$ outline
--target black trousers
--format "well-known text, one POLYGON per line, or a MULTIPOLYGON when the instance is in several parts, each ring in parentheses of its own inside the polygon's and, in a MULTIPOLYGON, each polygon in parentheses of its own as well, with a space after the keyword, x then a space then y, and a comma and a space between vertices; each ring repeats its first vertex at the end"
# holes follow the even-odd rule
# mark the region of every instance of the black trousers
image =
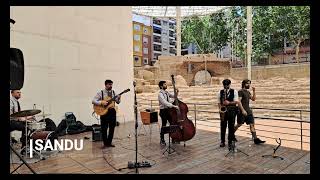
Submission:
MULTIPOLYGON (((170 118, 169 111, 169 109, 160 109, 160 115, 162 122, 161 127, 167 126, 166 125, 170 118)), ((163 140, 164 140, 164 135, 160 130, 160 139, 163 140)))
POLYGON ((22 149, 26 144, 26 130, 25 126, 26 126, 25 122, 22 121, 10 120, 10 132, 15 130, 23 132, 22 133, 22 137, 21 135, 20 141, 22 144, 22 149))
MULTIPOLYGON (((220 121, 220 128, 221 138, 221 142, 225 142, 225 139, 226 129, 228 125, 228 143, 231 143, 232 140, 235 139, 235 135, 234 128, 235 124, 236 110, 227 110, 224 114, 224 120, 222 121, 220 121)), ((221 113, 220 116, 220 120, 222 116, 222 114, 221 113)))
POLYGON ((114 131, 116 124, 116 112, 114 108, 110 109, 106 115, 100 116, 101 124, 102 137, 104 144, 105 145, 109 145, 111 144, 113 139, 114 131), (108 127, 109 129, 109 134, 108 131, 108 127))

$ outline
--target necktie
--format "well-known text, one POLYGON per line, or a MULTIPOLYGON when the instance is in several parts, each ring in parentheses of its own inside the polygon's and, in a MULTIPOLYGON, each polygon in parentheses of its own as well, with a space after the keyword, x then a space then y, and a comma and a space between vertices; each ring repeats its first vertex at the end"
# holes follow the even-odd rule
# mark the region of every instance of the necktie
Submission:
POLYGON ((18 108, 18 112, 22 111, 21 110, 20 104, 18 100, 17 102, 18 108))

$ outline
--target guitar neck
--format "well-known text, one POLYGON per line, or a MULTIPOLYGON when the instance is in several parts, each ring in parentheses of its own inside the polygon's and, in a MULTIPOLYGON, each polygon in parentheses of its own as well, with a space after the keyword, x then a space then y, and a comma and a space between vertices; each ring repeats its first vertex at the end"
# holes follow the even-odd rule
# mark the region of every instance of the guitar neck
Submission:
POLYGON ((112 101, 116 101, 114 100, 118 97, 116 96, 119 96, 125 93, 125 91, 124 91, 119 94, 113 97, 110 101, 111 102, 112 101))

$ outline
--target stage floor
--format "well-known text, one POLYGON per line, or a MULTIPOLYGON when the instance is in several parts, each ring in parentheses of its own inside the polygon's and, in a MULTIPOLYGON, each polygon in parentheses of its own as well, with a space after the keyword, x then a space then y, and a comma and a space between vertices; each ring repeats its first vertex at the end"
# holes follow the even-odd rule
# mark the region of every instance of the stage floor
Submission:
MULTIPOLYGON (((255 145, 250 138, 238 136, 237 148, 250 156, 239 152, 225 156, 229 152, 227 147, 220 148, 219 133, 198 129, 194 138, 186 142, 184 147, 183 143, 171 145, 176 151, 171 154, 163 153, 168 147, 159 145, 159 128, 157 124, 153 124, 151 130, 151 137, 149 126, 139 126, 138 131, 138 162, 146 161, 150 163, 153 167, 138 168, 138 173, 143 174, 310 174, 310 152, 291 148, 281 147, 277 150, 276 155, 283 157, 284 160, 268 157, 262 157, 262 155, 271 155, 275 146, 267 144, 259 145, 255 145)), ((133 122, 127 122, 116 127, 113 143, 116 147, 102 149, 102 141, 97 142, 93 142, 91 132, 62 136, 58 138, 79 139, 84 139, 84 147, 82 151, 63 151, 38 162, 29 164, 37 174, 49 174, 74 173, 79 174, 132 174, 136 173, 135 169, 127 169, 128 161, 135 162, 136 155, 135 146, 135 131, 133 122)), ((13 174, 31 174, 31 172, 24 164, 13 174)), ((11 172, 20 164, 10 164, 11 172)), ((164 136, 168 146, 168 135, 164 136)))

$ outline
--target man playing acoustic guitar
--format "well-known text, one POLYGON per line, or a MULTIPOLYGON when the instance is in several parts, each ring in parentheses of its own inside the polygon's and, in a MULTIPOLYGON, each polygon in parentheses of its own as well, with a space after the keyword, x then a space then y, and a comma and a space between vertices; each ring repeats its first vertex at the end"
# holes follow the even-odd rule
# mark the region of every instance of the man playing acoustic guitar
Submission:
POLYGON ((107 99, 116 98, 114 99, 117 104, 119 104, 121 99, 121 95, 116 95, 115 91, 113 90, 112 89, 113 82, 110 80, 106 80, 105 83, 105 89, 98 92, 92 101, 93 104, 99 106, 107 106, 108 110, 106 114, 102 115, 100 115, 102 136, 104 145, 104 147, 102 148, 109 147, 115 147, 112 143, 114 132, 114 131, 116 124, 116 111, 114 106, 109 107, 107 99), (109 134, 107 134, 108 126, 109 128, 109 134))

